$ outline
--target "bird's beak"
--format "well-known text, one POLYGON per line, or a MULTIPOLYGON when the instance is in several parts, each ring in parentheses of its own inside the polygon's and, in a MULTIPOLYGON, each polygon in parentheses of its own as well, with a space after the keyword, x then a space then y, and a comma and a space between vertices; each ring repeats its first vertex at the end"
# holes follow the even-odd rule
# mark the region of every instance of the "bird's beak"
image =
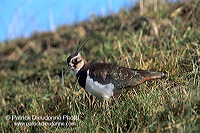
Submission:
POLYGON ((66 72, 67 74, 69 72, 70 68, 70 66, 68 66, 66 72))

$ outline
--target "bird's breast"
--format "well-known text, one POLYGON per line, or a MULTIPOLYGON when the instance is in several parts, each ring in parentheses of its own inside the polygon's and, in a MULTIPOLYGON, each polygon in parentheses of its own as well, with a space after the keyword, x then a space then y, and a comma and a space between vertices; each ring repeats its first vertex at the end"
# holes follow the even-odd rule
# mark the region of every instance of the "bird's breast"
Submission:
POLYGON ((112 96, 114 92, 113 91, 115 88, 113 84, 112 83, 104 84, 99 83, 98 80, 95 80, 95 81, 91 78, 89 74, 89 70, 87 70, 87 75, 85 87, 85 90, 93 95, 97 97, 103 97, 104 99, 108 99, 112 96))

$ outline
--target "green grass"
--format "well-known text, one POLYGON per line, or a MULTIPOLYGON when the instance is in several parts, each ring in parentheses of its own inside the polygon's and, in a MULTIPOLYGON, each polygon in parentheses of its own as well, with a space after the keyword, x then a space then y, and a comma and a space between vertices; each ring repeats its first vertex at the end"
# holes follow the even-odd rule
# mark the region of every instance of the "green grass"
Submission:
POLYGON ((136 6, 131 8, 130 11, 121 10, 119 14, 114 14, 103 18, 97 17, 90 21, 70 26, 63 26, 58 28, 56 32, 36 33, 29 38, 20 38, 15 40, 2 42, 0 45, 0 111, 0 132, 41 132, 45 131, 54 132, 198 132, 200 129, 200 65, 197 60, 200 58, 200 26, 199 22, 200 16, 199 1, 191 1, 184 4, 160 2, 156 11, 152 6, 148 6, 147 11, 142 15, 138 15, 140 12, 136 6), (106 106, 103 100, 94 97, 87 93, 77 83, 71 72, 65 73, 67 66, 65 59, 76 49, 78 40, 85 40, 90 39, 81 52, 87 61, 108 62, 127 67, 138 69, 145 69, 159 71, 166 71, 170 74, 168 79, 148 81, 141 85, 112 98, 108 101, 109 107, 106 106), (32 117, 33 115, 38 116, 58 116, 63 117, 68 115, 71 119, 73 115, 78 119, 64 120, 26 120, 25 118, 8 120, 6 116, 23 116, 32 117), (27 124, 41 122, 61 122, 71 124, 67 126, 18 126, 14 125, 18 122, 23 122, 27 124))

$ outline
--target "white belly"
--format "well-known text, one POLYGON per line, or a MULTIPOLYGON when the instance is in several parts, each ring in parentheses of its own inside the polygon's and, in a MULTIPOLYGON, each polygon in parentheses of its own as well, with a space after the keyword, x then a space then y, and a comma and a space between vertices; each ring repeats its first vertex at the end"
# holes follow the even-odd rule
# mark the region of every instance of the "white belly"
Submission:
POLYGON ((86 83, 85 90, 93 95, 97 97, 103 97, 105 99, 109 99, 112 95, 113 97, 113 91, 115 88, 113 84, 112 83, 104 85, 100 83, 96 82, 98 81, 92 81, 94 80, 90 78, 89 75, 89 69, 87 72, 87 76, 88 75, 86 79, 86 83))

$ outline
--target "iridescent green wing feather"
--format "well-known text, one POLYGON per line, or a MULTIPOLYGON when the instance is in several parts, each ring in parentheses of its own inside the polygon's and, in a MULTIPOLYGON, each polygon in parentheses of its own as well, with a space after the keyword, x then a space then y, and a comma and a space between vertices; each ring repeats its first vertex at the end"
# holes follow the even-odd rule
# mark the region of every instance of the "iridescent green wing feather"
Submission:
POLYGON ((167 75, 163 72, 157 72, 142 70, 136 70, 118 66, 116 65, 109 64, 103 63, 92 63, 90 69, 90 77, 93 78, 94 81, 97 81, 102 84, 107 84, 111 83, 114 84, 115 88, 120 89, 120 88, 124 88, 133 87, 138 85, 142 83, 147 80, 158 78, 160 78, 167 75))

